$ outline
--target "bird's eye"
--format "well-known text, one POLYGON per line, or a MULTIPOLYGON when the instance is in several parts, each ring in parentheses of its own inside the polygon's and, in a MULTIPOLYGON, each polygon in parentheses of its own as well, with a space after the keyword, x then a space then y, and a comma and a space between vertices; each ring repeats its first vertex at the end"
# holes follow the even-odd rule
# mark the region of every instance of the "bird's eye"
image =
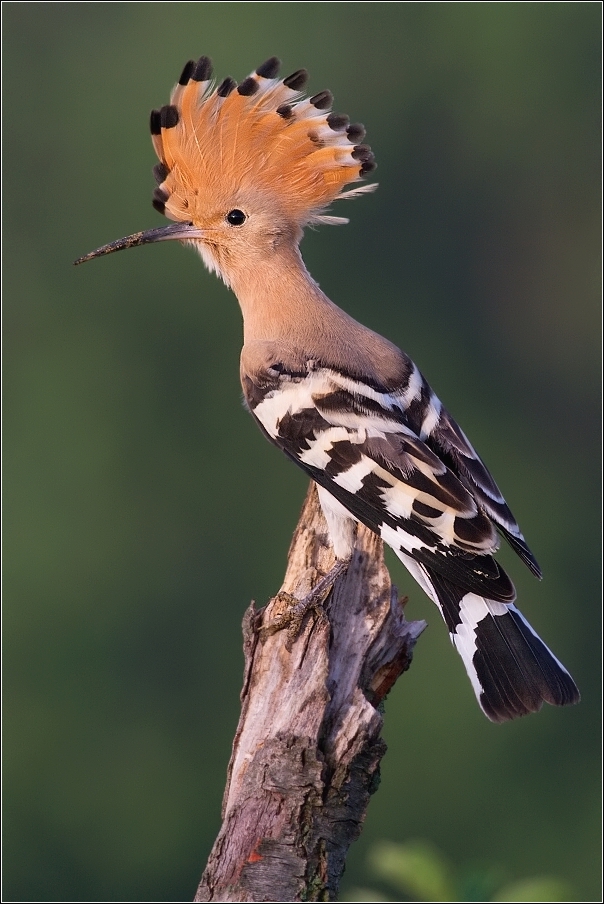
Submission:
POLYGON ((245 213, 239 209, 233 209, 227 214, 226 219, 230 225, 235 226, 241 226, 245 222, 247 218, 245 213))

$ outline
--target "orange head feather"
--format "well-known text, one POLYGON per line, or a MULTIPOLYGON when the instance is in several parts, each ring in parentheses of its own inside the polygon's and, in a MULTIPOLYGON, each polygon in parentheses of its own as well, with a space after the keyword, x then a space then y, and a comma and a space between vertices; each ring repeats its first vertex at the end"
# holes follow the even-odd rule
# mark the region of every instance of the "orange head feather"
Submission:
POLYGON ((250 192, 270 199, 288 219, 299 226, 314 222, 343 222, 339 219, 324 217, 324 209, 338 197, 352 197, 360 191, 341 192, 348 183, 357 182, 376 167, 370 147, 360 143, 365 134, 361 124, 350 125, 348 117, 330 112, 333 97, 327 90, 306 99, 302 91, 309 75, 302 69, 283 80, 276 78, 280 61, 272 57, 238 85, 230 77, 215 88, 211 81, 211 63, 207 57, 188 62, 172 93, 170 104, 151 113, 151 129, 154 147, 161 162, 153 169, 159 185, 154 194, 154 207, 171 219, 196 223, 199 214, 214 205, 228 204, 239 192, 243 197, 250 192))
POLYGON ((347 223, 346 219, 326 215, 325 208, 337 198, 352 198, 375 189, 376 184, 365 184, 344 192, 346 184, 358 182, 376 168, 373 153, 362 141, 366 132, 361 124, 350 124, 347 116, 330 112, 333 98, 328 90, 305 99, 302 92, 309 74, 301 69, 284 79, 277 79, 279 60, 271 57, 238 85, 229 77, 215 87, 211 81, 211 64, 207 56, 187 63, 166 107, 152 111, 150 121, 153 144, 160 161, 153 169, 157 184, 152 205, 176 223, 137 233, 109 244, 79 259, 76 263, 128 247, 166 240, 178 240, 195 245, 208 267, 230 284, 259 260, 298 245, 304 226, 313 223, 347 223))

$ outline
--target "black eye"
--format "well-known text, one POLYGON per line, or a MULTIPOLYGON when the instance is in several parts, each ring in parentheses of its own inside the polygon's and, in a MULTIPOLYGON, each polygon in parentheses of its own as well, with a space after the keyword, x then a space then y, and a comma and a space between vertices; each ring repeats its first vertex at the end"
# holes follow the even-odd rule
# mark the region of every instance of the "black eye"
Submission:
POLYGON ((235 226, 241 226, 245 222, 247 218, 245 213, 239 209, 233 209, 227 214, 226 219, 230 225, 235 226))

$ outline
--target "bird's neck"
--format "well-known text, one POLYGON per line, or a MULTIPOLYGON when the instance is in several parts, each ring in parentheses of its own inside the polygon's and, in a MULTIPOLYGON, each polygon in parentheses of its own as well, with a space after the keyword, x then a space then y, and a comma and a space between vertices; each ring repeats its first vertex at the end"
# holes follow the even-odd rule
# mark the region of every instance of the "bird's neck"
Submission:
POLYGON ((323 293, 306 269, 297 246, 277 249, 271 256, 255 260, 248 269, 243 268, 230 275, 229 282, 239 301, 244 321, 244 348, 259 343, 269 343, 288 352, 292 360, 305 361, 312 360, 349 374, 358 373, 385 387, 398 385, 405 375, 408 367, 406 360, 398 348, 386 339, 359 323, 338 307, 323 293))
POLYGON ((281 246, 272 253, 254 261, 251 266, 238 269, 230 275, 230 285, 237 297, 242 311, 244 323, 244 342, 263 340, 290 342, 301 342, 310 333, 315 335, 336 330, 340 333, 356 322, 327 298, 306 268, 297 245, 281 246))

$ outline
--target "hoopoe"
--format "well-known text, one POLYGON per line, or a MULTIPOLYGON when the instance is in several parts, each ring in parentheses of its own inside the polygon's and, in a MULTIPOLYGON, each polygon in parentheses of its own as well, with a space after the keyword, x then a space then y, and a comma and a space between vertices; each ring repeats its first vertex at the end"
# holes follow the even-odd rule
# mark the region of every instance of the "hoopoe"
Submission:
POLYGON ((337 563, 320 585, 327 588, 345 568, 353 552, 356 523, 361 522, 384 539, 440 611, 465 667, 480 706, 488 718, 499 723, 540 709, 543 701, 562 706, 580 700, 575 682, 514 605, 515 587, 494 557, 501 534, 538 579, 541 571, 489 471, 412 361, 392 343, 356 321, 327 298, 306 269, 298 247, 306 225, 347 223, 325 212, 331 201, 357 197, 378 187, 368 183, 343 191, 348 184, 359 182, 376 168, 372 151, 363 141, 365 128, 330 110, 333 99, 329 90, 304 97, 308 73, 302 68, 281 81, 277 57, 267 60, 239 84, 229 77, 214 87, 210 59, 188 61, 167 105, 150 113, 151 138, 158 158, 153 206, 176 223, 127 236, 78 259, 77 263, 127 247, 174 239, 196 248, 203 260, 236 294, 243 314, 244 334, 240 374, 246 404, 265 435, 316 482, 337 563))

